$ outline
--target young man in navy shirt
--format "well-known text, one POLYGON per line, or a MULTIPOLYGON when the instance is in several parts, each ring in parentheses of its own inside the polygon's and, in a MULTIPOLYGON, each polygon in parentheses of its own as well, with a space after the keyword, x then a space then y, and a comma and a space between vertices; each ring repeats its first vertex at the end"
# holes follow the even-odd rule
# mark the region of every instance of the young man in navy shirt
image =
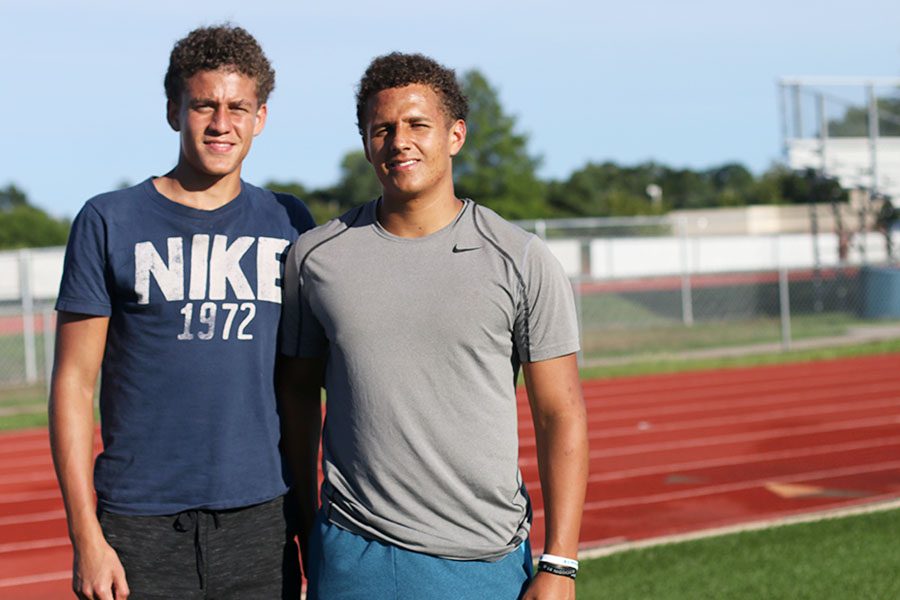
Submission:
POLYGON ((300 577, 293 518, 284 497, 288 488, 279 447, 280 429, 274 385, 283 262, 289 243, 314 224, 306 207, 296 198, 263 190, 241 180, 241 164, 266 122, 268 96, 274 86, 274 72, 256 40, 240 27, 224 26, 196 29, 174 46, 165 80, 168 124, 179 134, 179 161, 169 173, 89 200, 72 224, 58 303, 57 348, 50 402, 51 444, 74 550, 73 589, 81 598, 204 598, 298 598, 300 577), (93 390, 101 369, 100 405, 103 452, 93 461, 93 390))

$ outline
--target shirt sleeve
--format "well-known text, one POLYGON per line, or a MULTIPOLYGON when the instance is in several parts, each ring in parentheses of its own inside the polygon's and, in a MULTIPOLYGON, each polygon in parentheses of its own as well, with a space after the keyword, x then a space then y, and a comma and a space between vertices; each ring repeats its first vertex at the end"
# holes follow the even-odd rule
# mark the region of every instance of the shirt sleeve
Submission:
POLYGON ((302 280, 299 269, 301 258, 296 242, 292 247, 286 260, 283 287, 282 311, 280 328, 281 344, 281 353, 287 356, 305 358, 317 358, 325 356, 327 349, 327 343, 322 327, 310 308, 306 291, 302 289, 302 280))
POLYGON ((520 271, 522 279, 523 295, 519 302, 514 335, 520 359, 524 362, 533 362, 551 359, 580 351, 579 332, 572 287, 561 265, 543 241, 535 235, 526 247, 520 271))
POLYGON ((64 265, 59 294, 56 305, 56 310, 98 316, 109 316, 111 312, 111 302, 107 279, 107 229, 103 218, 92 205, 86 204, 76 217, 71 228, 65 254, 64 265))

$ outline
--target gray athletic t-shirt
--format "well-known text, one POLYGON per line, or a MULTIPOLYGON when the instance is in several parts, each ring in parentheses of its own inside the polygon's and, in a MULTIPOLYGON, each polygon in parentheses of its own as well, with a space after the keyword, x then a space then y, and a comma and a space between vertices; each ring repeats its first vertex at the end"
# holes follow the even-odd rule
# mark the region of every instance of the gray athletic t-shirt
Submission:
POLYGON ((576 352, 580 346, 571 287, 561 267, 540 239, 509 223, 490 210, 467 200, 453 223, 423 238, 401 238, 388 233, 377 221, 375 200, 302 235, 289 255, 285 273, 281 352, 289 356, 326 357, 327 412, 323 436, 323 505, 334 523, 358 534, 422 553, 460 560, 497 559, 512 550, 527 537, 532 513, 519 470, 515 384, 519 363, 544 360, 576 352))

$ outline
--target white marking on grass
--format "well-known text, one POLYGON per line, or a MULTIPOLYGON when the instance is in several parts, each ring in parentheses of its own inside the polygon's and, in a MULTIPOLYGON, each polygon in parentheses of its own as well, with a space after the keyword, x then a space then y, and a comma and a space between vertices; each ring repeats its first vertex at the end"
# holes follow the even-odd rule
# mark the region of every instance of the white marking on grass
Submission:
POLYGON ((797 515, 751 521, 744 523, 652 538, 643 540, 630 541, 610 540, 608 544, 601 546, 580 550, 578 554, 580 560, 588 560, 627 551, 728 535, 749 531, 755 531, 796 524, 807 523, 900 509, 900 498, 893 498, 882 501, 847 507, 830 509, 797 515))

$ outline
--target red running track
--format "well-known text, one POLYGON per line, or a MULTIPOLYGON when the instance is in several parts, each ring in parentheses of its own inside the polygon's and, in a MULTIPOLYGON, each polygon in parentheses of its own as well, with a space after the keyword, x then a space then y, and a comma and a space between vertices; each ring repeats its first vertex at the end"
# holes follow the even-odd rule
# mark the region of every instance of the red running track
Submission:
MULTIPOLYGON (((676 534, 900 497, 900 353, 862 358, 584 382, 589 422, 591 472, 581 537, 583 548, 676 534)), ((53 476, 46 431, 34 430, 0 435, 0 598, 54 599, 68 597, 71 560, 62 506, 53 476)), ((524 391, 520 396, 521 467, 535 505, 534 545, 537 550, 543 544, 543 512, 533 438, 524 391)))

